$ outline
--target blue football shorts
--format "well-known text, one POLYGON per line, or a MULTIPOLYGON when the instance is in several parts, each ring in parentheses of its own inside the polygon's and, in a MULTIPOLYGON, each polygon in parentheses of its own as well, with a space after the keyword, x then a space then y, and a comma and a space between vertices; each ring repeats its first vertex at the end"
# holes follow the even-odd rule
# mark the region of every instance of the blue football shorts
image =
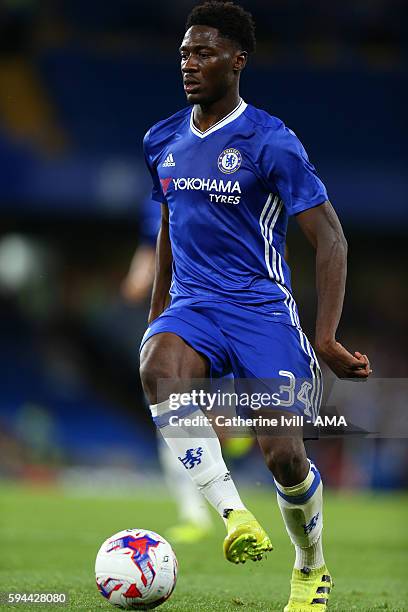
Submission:
MULTIPOLYGON (((275 316, 261 313, 255 308, 219 301, 208 301, 195 298, 178 298, 150 325, 143 336, 140 349, 154 335, 165 332, 173 333, 181 338, 195 350, 206 357, 210 365, 210 377, 215 380, 231 373, 238 384, 238 393, 265 393, 262 408, 272 408, 302 416, 313 423, 319 412, 323 388, 321 371, 314 351, 304 332, 297 327, 277 321, 275 316)), ((239 404, 236 409, 238 414, 247 417, 249 413, 247 403, 244 407, 239 404)))

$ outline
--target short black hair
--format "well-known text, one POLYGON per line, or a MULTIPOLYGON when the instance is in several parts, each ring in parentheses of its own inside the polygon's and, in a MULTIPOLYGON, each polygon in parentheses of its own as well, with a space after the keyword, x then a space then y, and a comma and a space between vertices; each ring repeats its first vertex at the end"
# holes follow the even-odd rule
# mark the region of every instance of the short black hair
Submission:
POLYGON ((222 36, 235 42, 242 50, 252 54, 256 49, 255 27, 255 23, 252 15, 241 6, 230 1, 214 0, 210 0, 194 7, 187 19, 186 26, 186 30, 193 26, 200 25, 217 28, 222 36))

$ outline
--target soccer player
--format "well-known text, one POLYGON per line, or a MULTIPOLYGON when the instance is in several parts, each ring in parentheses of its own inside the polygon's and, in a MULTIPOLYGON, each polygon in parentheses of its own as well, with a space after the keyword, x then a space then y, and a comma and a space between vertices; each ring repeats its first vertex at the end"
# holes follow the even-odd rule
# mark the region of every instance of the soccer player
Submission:
MULTIPOLYGON (((317 416, 322 392, 321 372, 314 350, 302 330, 283 253, 288 217, 293 215, 316 251, 317 311, 315 346, 320 356, 339 377, 367 378, 371 372, 367 355, 351 353, 335 339, 342 308, 346 275, 346 242, 340 224, 323 185, 296 135, 275 117, 246 103, 239 95, 240 75, 255 47, 254 23, 251 15, 231 2, 211 1, 195 7, 188 18, 180 52, 184 90, 190 106, 153 126, 144 137, 145 158, 153 180, 152 198, 162 203, 162 220, 157 246, 156 271, 148 328, 141 342, 141 378, 156 423, 173 453, 179 459, 205 497, 225 520, 228 533, 224 541, 224 554, 231 562, 260 559, 272 547, 268 536, 243 503, 224 463, 219 443, 208 425, 201 437, 186 426, 178 436, 172 435, 171 393, 179 393, 184 380, 221 376, 230 369, 235 377, 268 385, 268 381, 280 381, 282 396, 275 410, 282 414, 317 416)), ((296 554, 289 601, 285 610, 325 610, 331 589, 331 578, 324 559, 322 545, 322 484, 318 469, 307 458, 302 436, 273 436, 261 428, 255 431, 267 465, 274 476, 279 507, 296 554)), ((202 414, 193 403, 183 409, 183 413, 202 414)))

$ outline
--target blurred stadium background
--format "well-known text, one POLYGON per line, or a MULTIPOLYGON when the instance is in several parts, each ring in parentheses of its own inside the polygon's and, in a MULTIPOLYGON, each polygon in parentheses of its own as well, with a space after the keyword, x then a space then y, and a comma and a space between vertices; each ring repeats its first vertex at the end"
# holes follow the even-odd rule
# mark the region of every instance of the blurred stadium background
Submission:
MULTIPOLYGON (((121 295, 121 285, 144 227, 139 213, 150 184, 142 160, 141 141, 148 126, 185 105, 178 69, 178 46, 191 0, 149 2, 129 0, 2 0, 0 10, 0 479, 27 483, 83 485, 84 489, 114 487, 135 488, 158 471, 154 430, 145 408, 138 378, 138 343, 146 325, 147 302, 132 307, 121 295)), ((315 0, 242 1, 255 15, 258 27, 258 49, 243 77, 243 98, 282 118, 300 136, 326 185, 344 225, 351 250, 347 300, 338 338, 351 349, 368 352, 376 377, 407 377, 407 255, 405 246, 408 223, 407 188, 407 39, 404 28, 408 15, 408 4, 403 0, 333 0, 324 4, 315 0)), ((408 446, 405 440, 332 439, 312 448, 329 486, 336 488, 398 489, 408 486, 408 446)), ((306 332, 312 337, 315 308, 313 254, 293 222, 288 243, 295 291, 306 332)), ((256 448, 237 465, 236 478, 262 482, 269 479, 256 448)))

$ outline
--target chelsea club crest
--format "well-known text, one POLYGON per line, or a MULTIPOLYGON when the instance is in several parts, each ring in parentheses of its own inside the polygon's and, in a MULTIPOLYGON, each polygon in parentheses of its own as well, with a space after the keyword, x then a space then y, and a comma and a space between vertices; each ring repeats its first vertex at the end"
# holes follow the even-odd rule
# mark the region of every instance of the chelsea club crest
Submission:
POLYGON ((220 155, 218 159, 218 167, 220 171, 226 174, 231 174, 236 172, 240 168, 242 161, 242 157, 240 153, 236 148, 230 148, 223 151, 220 155))

